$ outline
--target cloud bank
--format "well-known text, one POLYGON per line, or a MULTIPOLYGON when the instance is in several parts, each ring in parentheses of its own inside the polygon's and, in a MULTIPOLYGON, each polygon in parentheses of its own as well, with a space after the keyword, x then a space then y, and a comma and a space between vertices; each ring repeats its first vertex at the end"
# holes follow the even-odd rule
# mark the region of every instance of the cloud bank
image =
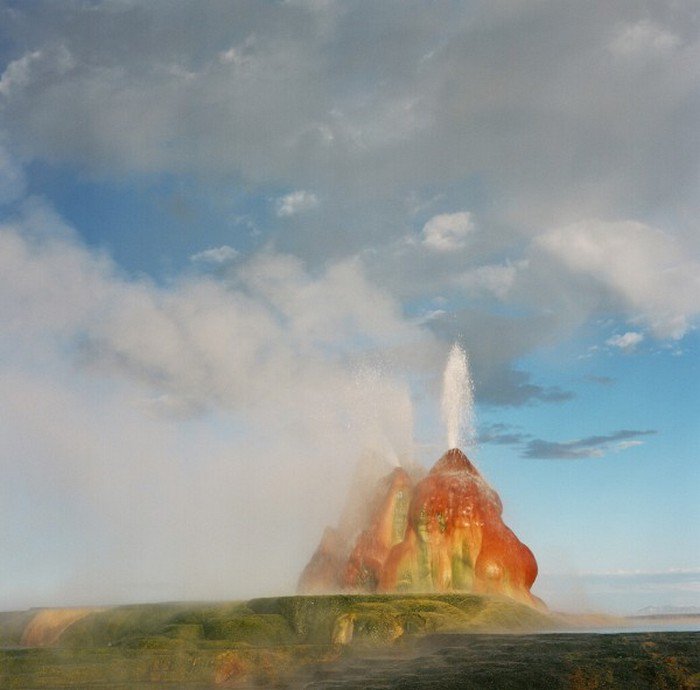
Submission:
MULTIPOLYGON (((0 140, 12 143, 12 154, 23 160, 77 168, 88 178, 119 180, 126 175, 189 176, 223 188, 239 186, 272 202, 252 220, 281 253, 301 256, 311 268, 352 256, 364 257, 371 280, 404 305, 427 295, 447 296, 455 305, 448 323, 436 318, 434 332, 448 338, 487 327, 483 340, 493 341, 492 326, 515 344, 509 351, 479 363, 487 399, 512 404, 547 398, 513 362, 534 348, 567 338, 602 311, 630 323, 626 331, 649 331, 654 338, 682 339, 697 319, 700 243, 696 122, 699 118, 700 29, 693 1, 676 2, 673 13, 660 1, 638 9, 624 2, 590 2, 576 6, 478 2, 467 8, 446 1, 406 12, 396 5, 355 2, 222 3, 205 0, 196 18, 186 2, 180 7, 142 2, 85 4, 40 2, 20 8, 0 5, 6 50, 0 63, 0 140)), ((17 178, 6 165, 0 180, 17 178)), ((487 351, 481 343, 467 342, 470 349, 487 351)))

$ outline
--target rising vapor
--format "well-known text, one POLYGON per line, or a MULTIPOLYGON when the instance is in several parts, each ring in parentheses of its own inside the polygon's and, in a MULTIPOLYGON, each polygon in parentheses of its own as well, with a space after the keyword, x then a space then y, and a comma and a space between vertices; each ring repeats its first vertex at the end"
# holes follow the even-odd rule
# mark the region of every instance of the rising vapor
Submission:
POLYGON ((382 361, 381 351, 426 340, 425 333, 404 321, 395 303, 371 285, 353 261, 330 265, 320 276, 312 277, 296 258, 267 252, 237 263, 221 280, 206 273, 193 273, 168 286, 123 276, 108 258, 88 250, 44 209, 37 209, 0 231, 0 317, 5 325, 0 341, 2 387, 0 391, 0 535, 15 556, 0 567, 14 574, 15 589, 4 590, 0 607, 89 604, 155 600, 226 598, 292 590, 298 573, 318 537, 318 528, 336 513, 358 458, 369 449, 392 462, 412 451, 412 410, 410 392, 390 360, 382 361), (45 541, 30 540, 30 534, 45 534, 45 541))

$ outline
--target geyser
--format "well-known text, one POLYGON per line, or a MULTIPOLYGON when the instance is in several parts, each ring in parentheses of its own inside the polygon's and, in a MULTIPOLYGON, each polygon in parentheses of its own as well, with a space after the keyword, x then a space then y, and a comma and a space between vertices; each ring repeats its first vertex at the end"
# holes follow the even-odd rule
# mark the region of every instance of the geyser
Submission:
POLYGON ((349 525, 342 525, 337 529, 327 528, 319 546, 301 575, 298 588, 301 593, 314 593, 344 591, 367 592, 438 592, 461 591, 480 593, 503 594, 532 605, 541 604, 529 591, 537 575, 537 564, 532 553, 503 522, 500 498, 465 455, 459 449, 451 449, 441 457, 426 476, 418 480, 402 468, 397 468, 381 480, 369 502, 364 520, 355 527, 355 538, 347 539, 349 525))
MULTIPOLYGON (((377 483, 372 494, 353 497, 349 503, 364 506, 364 511, 345 512, 337 529, 327 528, 319 545, 300 577, 298 589, 301 593, 360 592, 439 592, 460 591, 505 595, 532 605, 543 605, 530 591, 537 574, 537 564, 533 554, 502 521, 502 501, 462 451, 453 446, 436 463, 427 475, 416 469, 396 468, 377 483)), ((460 439, 473 445, 473 398, 467 358, 463 350, 456 344, 452 349, 445 369, 442 408, 450 446, 460 439)))

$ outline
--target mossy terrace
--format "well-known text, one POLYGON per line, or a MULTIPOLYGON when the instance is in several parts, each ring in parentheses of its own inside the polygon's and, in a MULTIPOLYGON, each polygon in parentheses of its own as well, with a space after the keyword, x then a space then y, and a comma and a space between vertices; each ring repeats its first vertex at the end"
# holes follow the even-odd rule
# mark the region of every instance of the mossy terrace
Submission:
POLYGON ((261 598, 243 602, 192 604, 183 603, 123 606, 96 611, 70 625, 51 648, 21 648, 22 634, 35 612, 0 614, 0 680, 1 688, 87 687, 105 678, 124 683, 199 683, 232 684, 243 678, 263 684, 274 682, 304 665, 333 661, 358 649, 401 645, 411 638, 438 631, 532 631, 555 627, 553 619, 536 610, 505 599, 465 594, 428 595, 338 595, 261 598))
POLYGON ((0 613, 0 688, 62 689, 100 687, 149 690, 168 686, 180 688, 297 687, 389 687, 385 679, 403 677, 401 687, 469 688, 494 687, 533 688, 649 687, 653 688, 698 687, 697 633, 617 635, 581 634, 532 635, 567 625, 567 621, 507 599, 467 594, 392 595, 341 595, 262 598, 244 602, 136 605, 96 610, 66 627, 52 647, 21 647, 23 632, 38 611, 0 613))
MULTIPOLYGON (((160 644, 166 647, 193 644, 216 644, 221 642, 254 646, 275 646, 293 644, 333 644, 339 622, 352 620, 354 633, 342 642, 391 642, 401 636, 448 630, 502 631, 529 631, 557 627, 554 619, 529 607, 501 598, 464 594, 398 595, 330 595, 263 598, 242 602, 195 604, 181 603, 121 606, 93 612, 74 623, 60 636, 57 646, 64 649, 73 649, 117 646, 133 648, 160 644)), ((0 614, 0 645, 7 647, 21 646, 22 632, 33 615, 32 611, 0 614)))

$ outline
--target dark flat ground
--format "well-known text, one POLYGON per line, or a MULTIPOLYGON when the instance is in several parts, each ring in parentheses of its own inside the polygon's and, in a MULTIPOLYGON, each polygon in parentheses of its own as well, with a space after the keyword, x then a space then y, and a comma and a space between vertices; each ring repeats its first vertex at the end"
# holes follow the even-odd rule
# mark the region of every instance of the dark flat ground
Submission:
POLYGON ((335 688, 396 688, 475 689, 496 688, 500 689, 567 688, 583 689, 606 688, 700 688, 700 632, 666 632, 662 633, 624 633, 620 634, 566 633, 523 635, 453 634, 434 634, 418 640, 410 651, 405 650, 403 657, 396 654, 367 654, 344 660, 329 668, 320 669, 300 687, 329 690, 335 688))
POLYGON ((3 650, 0 656, 0 687, 25 690, 51 688, 57 690, 99 688, 107 690, 198 690, 236 688, 378 689, 510 689, 535 690, 539 688, 580 690, 656 688, 668 690, 700 688, 700 632, 654 632, 650 633, 564 633, 519 635, 459 633, 433 634, 397 645, 383 648, 348 649, 322 663, 317 655, 299 666, 277 656, 275 648, 259 649, 256 665, 245 676, 221 677, 216 681, 192 678, 188 670, 194 665, 207 664, 207 657, 202 652, 174 664, 174 653, 162 650, 157 653, 140 651, 94 650, 75 655, 49 650, 3 650), (14 656, 32 655, 31 673, 23 673, 14 656))

